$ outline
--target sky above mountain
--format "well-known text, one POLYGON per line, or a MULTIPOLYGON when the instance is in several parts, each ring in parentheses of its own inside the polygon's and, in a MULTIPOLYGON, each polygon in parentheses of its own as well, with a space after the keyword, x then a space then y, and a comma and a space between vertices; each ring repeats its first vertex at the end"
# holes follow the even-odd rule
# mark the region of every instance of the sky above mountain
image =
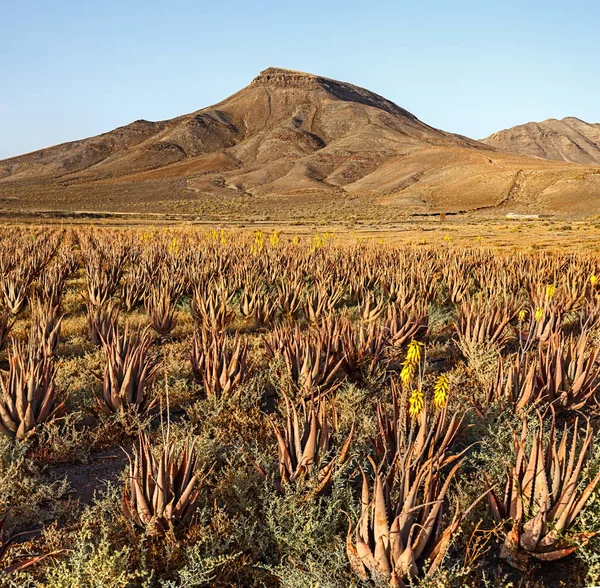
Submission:
POLYGON ((600 4, 592 0, 555 1, 472 0, 383 1, 367 4, 352 0, 287 2, 228 0, 212 3, 189 0, 102 0, 75 1, 9 0, 0 3, 0 159, 58 143, 94 135, 138 119, 162 120, 202 108, 225 98, 268 66, 291 68, 352 82, 385 96, 433 126, 477 138, 527 121, 575 116, 593 123, 600 120, 597 98, 600 91, 600 78, 595 75, 600 4))

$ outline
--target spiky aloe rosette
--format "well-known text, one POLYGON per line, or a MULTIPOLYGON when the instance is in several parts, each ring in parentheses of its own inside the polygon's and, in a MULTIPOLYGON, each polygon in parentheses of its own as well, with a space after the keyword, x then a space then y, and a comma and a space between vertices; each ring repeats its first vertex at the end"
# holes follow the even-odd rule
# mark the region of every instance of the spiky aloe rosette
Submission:
POLYGON ((53 357, 44 353, 44 348, 32 339, 27 343, 13 339, 9 354, 9 369, 7 378, 0 378, 0 386, 2 394, 0 401, 0 431, 22 442, 33 434, 37 426, 58 416, 64 411, 65 401, 60 399, 54 384, 56 369, 53 357))
POLYGON ((184 523, 192 514, 196 506, 200 490, 196 470, 198 463, 198 458, 193 444, 186 442, 182 450, 178 451, 173 441, 167 436, 156 457, 153 451, 151 441, 147 434, 139 433, 138 447, 134 449, 130 462, 122 502, 123 512, 127 519, 151 536, 164 536, 167 532, 184 523))
POLYGON ((513 431, 515 454, 512 468, 507 474, 504 495, 501 499, 490 486, 490 506, 495 517, 504 527, 505 537, 500 553, 512 566, 526 570, 532 560, 553 561, 570 555, 583 543, 587 542, 594 533, 571 532, 578 516, 600 481, 600 472, 595 476, 584 489, 580 489, 580 478, 587 454, 592 441, 592 431, 589 420, 582 438, 578 418, 570 434, 566 423, 562 435, 557 433, 553 416, 548 434, 543 432, 544 422, 540 416, 539 430, 534 432, 530 450, 527 452, 528 425, 524 418, 520 437, 513 431))

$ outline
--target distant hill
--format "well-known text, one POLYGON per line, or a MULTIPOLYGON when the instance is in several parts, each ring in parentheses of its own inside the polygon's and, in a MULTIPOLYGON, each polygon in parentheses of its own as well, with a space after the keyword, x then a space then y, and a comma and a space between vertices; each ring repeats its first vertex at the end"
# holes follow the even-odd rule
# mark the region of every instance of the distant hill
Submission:
POLYGON ((505 151, 518 154, 587 165, 600 165, 600 124, 592 124, 573 117, 568 117, 561 120, 551 119, 538 123, 532 122, 507 129, 493 134, 482 141, 487 144, 505 151))
POLYGON ((296 217, 325 214, 330 218, 373 210, 380 216, 417 211, 498 209, 547 211, 552 210, 587 211, 598 208, 600 201, 599 169, 504 153, 504 145, 491 145, 492 139, 480 142, 431 127, 392 102, 366 89, 315 75, 271 67, 258 75, 248 86, 218 104, 161 123, 141 120, 98 136, 48 148, 0 162, 0 210, 70 210, 156 212, 187 212, 210 216, 229 215, 244 217, 266 213, 296 217))

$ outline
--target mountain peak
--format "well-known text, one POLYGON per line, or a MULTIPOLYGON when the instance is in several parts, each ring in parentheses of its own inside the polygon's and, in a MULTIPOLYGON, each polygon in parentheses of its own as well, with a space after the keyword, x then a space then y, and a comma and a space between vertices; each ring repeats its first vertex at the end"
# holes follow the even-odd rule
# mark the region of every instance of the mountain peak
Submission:
POLYGON ((338 92, 343 89, 348 90, 349 88, 358 89, 371 94, 370 92, 347 83, 327 78, 322 76, 294 70, 272 67, 270 67, 260 72, 250 85, 251 87, 260 86, 265 86, 275 88, 290 88, 306 90, 322 90, 331 92, 336 89, 338 92))
POLYGON ((275 85, 301 83, 308 81, 314 82, 319 80, 319 76, 304 72, 282 68, 272 67, 268 67, 268 68, 260 72, 258 76, 253 80, 253 84, 264 84, 275 85))
POLYGON ((416 117, 409 112, 383 97, 362 87, 317 75, 283 68, 269 67, 261 72, 252 82, 249 87, 256 87, 263 86, 268 88, 287 89, 298 89, 308 91, 324 92, 339 100, 358 103, 383 110, 395 116, 400 116, 417 121, 416 117))

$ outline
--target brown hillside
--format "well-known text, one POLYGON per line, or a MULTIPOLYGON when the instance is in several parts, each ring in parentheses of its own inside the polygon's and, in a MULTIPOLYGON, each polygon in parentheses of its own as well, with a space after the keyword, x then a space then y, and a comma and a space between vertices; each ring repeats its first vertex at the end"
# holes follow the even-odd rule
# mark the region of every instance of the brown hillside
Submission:
POLYGON ((482 142, 505 151, 518 154, 587 165, 600 165, 600 124, 591 124, 573 117, 569 117, 561 120, 551 119, 538 123, 532 122, 501 131, 486 138, 482 142))
POLYGON ((586 212, 597 207, 600 190, 600 169, 510 155, 471 139, 432 128, 401 107, 367 90, 348 84, 301 72, 271 68, 262 72, 250 85, 218 104, 168 121, 156 122, 138 121, 99 136, 0 161, 0 208, 7 209, 185 212, 210 215, 289 214, 295 217, 327 210, 329 215, 366 211, 403 213, 415 211, 464 210, 491 208, 518 210, 563 210, 568 202, 570 212, 586 212))

